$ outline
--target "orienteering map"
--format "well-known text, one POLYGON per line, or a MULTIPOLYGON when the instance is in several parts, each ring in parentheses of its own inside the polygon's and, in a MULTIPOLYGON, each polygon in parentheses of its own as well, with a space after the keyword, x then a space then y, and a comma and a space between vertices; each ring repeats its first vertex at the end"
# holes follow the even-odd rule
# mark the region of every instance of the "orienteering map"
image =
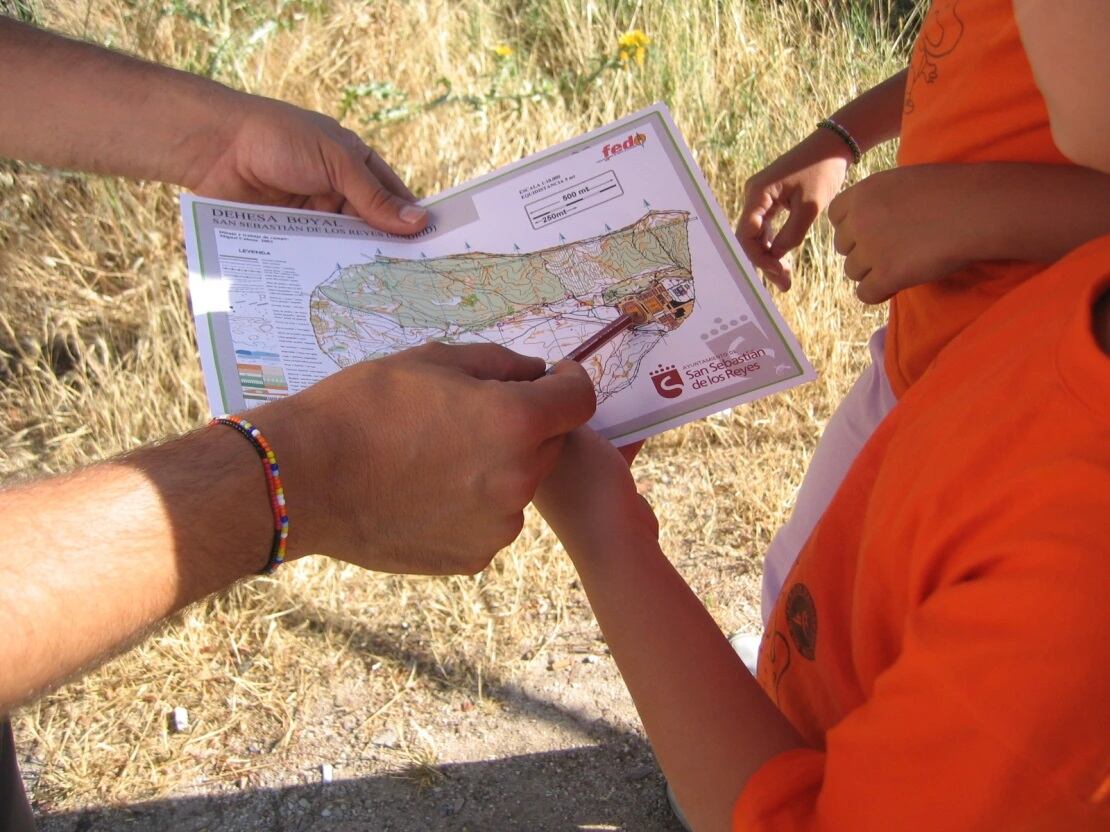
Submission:
POLYGON ((554 363, 632 304, 643 312, 647 322, 625 331, 583 362, 598 391, 598 410, 592 425, 613 440, 628 442, 813 378, 810 367, 741 253, 665 107, 657 106, 424 202, 432 214, 427 230, 408 238, 384 234, 350 217, 182 197, 191 291, 201 356, 213 412, 240 410, 293 393, 346 366, 435 340, 450 343, 492 342, 554 363))

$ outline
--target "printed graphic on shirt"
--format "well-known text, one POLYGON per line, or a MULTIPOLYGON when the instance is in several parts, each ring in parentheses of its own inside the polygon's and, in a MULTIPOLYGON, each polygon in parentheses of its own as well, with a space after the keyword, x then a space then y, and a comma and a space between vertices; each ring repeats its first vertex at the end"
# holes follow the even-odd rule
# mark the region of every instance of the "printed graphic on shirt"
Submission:
POLYGON ((762 657, 757 665, 762 673, 764 666, 770 667, 775 702, 779 699, 778 694, 779 686, 791 663, 791 648, 786 638, 780 631, 776 631, 771 637, 765 661, 762 657))
POLYGON ((785 606, 787 625, 794 645, 802 656, 809 660, 814 660, 817 635, 817 615, 813 598, 805 584, 797 582, 789 591, 785 606))
POLYGON ((904 114, 909 115, 914 112, 915 106, 913 95, 918 83, 933 84, 939 77, 939 62, 953 51, 961 41, 965 30, 964 22, 956 11, 961 0, 938 0, 933 3, 923 24, 910 62, 904 104, 904 114))

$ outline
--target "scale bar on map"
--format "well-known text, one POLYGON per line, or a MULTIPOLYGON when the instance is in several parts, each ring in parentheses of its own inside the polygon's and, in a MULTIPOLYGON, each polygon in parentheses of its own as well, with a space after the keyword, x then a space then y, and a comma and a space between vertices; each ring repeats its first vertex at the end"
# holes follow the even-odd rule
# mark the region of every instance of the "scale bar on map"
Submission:
POLYGON ((623 195, 623 190, 614 172, 609 171, 556 192, 547 194, 525 206, 532 228, 538 229, 602 204, 623 195))

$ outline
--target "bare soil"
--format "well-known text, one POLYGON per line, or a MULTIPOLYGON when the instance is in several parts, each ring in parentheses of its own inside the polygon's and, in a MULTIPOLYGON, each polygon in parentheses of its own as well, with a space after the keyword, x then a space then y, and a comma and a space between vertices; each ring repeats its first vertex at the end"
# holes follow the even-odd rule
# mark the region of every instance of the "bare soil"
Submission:
MULTIPOLYGON (((514 682, 488 690, 481 705, 462 692, 409 700, 366 747, 330 713, 319 712, 301 730, 315 748, 314 758, 334 759, 334 783, 324 783, 318 766, 266 770, 255 784, 202 785, 188 794, 158 801, 41 816, 41 832, 107 832, 111 830, 201 832, 205 830, 311 832, 446 830, 681 830, 666 802, 664 781, 638 723, 631 701, 610 658, 601 652, 584 654, 559 650, 536 662, 514 682), (418 730, 423 745, 435 749, 436 764, 423 764, 405 750, 404 730, 414 730, 405 713, 422 713, 418 730)), ((359 691, 348 686, 339 695, 358 697, 359 691)))

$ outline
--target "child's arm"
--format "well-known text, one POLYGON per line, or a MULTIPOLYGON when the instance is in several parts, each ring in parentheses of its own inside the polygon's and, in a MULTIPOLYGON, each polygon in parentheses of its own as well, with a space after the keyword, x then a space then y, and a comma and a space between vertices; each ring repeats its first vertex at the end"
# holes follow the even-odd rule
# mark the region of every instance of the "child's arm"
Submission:
POLYGON ((879 303, 905 287, 943 278, 976 261, 1003 260, 1050 263, 1084 243, 1110 231, 1110 175, 1081 166, 994 162, 973 164, 933 164, 902 167, 874 174, 838 195, 829 206, 829 218, 836 230, 834 241, 837 251, 845 255, 845 274, 859 283, 857 293, 864 302, 879 303))
POLYGON ((610 444, 585 428, 570 435, 557 467, 539 489, 535 502, 572 557, 600 627, 634 700, 660 764, 695 830, 728 830, 734 803, 749 777, 774 755, 803 745, 801 739, 742 664, 711 617, 659 549, 655 516, 636 490, 624 460, 610 444))
MULTIPOLYGON (((852 155, 845 141, 830 130, 819 128, 792 149, 750 178, 745 185, 744 202, 736 232, 742 248, 755 265, 783 291, 790 287, 790 267, 782 261, 785 254, 800 244, 818 215, 827 207, 843 183, 852 155), (790 215, 772 241, 772 220, 784 210, 790 215)), ((903 70, 850 102, 830 116, 851 134, 863 152, 899 135, 907 71, 903 70)))

